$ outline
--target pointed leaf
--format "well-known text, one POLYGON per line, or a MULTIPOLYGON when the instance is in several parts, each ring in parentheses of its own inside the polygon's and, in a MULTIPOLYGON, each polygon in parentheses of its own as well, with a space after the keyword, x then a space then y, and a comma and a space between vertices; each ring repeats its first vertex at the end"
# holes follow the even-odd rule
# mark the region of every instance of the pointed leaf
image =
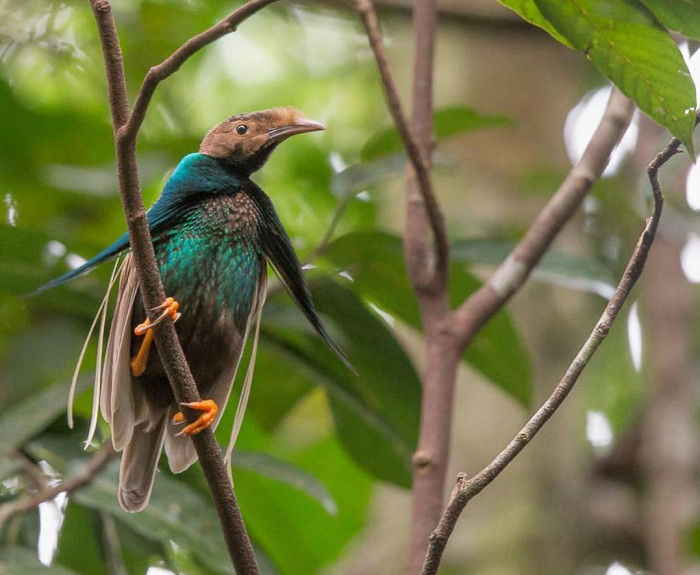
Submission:
POLYGON ((339 342, 358 371, 358 376, 354 375, 325 349, 314 334, 310 333, 299 313, 283 299, 272 300, 266 307, 266 320, 264 326, 264 336, 271 344, 275 344, 319 378, 327 393, 339 437, 356 461, 379 478, 405 486, 411 483, 411 454, 416 447, 420 405, 420 382, 408 357, 384 323, 346 285, 328 280, 312 282, 312 293, 318 310, 331 320, 340 333, 339 342))
POLYGON ((534 0, 498 0, 499 3, 509 8, 521 16, 527 22, 543 29, 559 42, 568 47, 573 47, 565 37, 560 34, 557 30, 542 14, 534 0))
POLYGON ((643 111, 659 124, 667 127, 684 145, 694 159, 692 136, 695 124, 694 112, 696 103, 695 88, 686 65, 676 44, 649 11, 640 4, 626 0, 578 0, 574 2, 562 2, 558 0, 535 0, 540 11, 575 48, 584 52, 594 65, 643 111))
POLYGON ((50 567, 42 564, 39 560, 36 552, 22 547, 9 547, 0 550, 0 574, 6 575, 78 575, 75 571, 57 564, 55 564, 50 567))
MULTIPOLYGON (((375 304, 381 309, 417 329, 421 330, 421 321, 415 297, 409 285, 403 260, 401 239, 381 232, 347 234, 331 244, 324 254, 334 265, 348 272, 354 279, 353 288, 363 297, 375 304)), ((494 383, 522 403, 528 404, 531 394, 531 375, 528 356, 506 312, 502 310, 482 329, 464 355, 466 361, 494 383), (503 362, 502 357, 508 357, 508 362, 503 362)), ((450 278, 450 298, 453 305, 457 305, 480 286, 480 282, 460 265, 452 266, 450 278)))
POLYGON ((640 0, 654 15, 662 25, 671 30, 679 32, 688 37, 700 42, 700 0, 640 0))
POLYGON ((338 510, 336 502, 323 484, 314 476, 298 468, 293 465, 262 452, 235 450, 235 466, 270 478, 276 481, 284 483, 306 494, 314 500, 330 515, 336 515, 338 510))
MULTIPOLYGON (((615 289, 615 279, 611 272, 596 260, 590 257, 567 253, 553 249, 548 251, 533 271, 533 278, 546 282, 596 294, 607 297, 615 289)), ((455 240, 452 245, 452 255, 454 259, 467 265, 478 264, 499 265, 515 247, 516 242, 505 238, 466 238, 455 240)))

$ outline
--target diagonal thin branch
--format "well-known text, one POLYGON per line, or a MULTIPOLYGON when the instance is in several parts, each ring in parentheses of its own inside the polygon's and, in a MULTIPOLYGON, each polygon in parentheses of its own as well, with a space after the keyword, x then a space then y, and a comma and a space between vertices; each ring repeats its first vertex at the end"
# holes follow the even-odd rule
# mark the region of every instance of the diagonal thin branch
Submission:
POLYGON ((131 114, 124 128, 124 136, 135 139, 144 119, 152 97, 159 84, 173 74, 192 56, 203 48, 224 36, 235 31, 240 23, 277 0, 251 0, 208 29, 191 38, 181 46, 171 55, 161 63, 150 68, 138 92, 131 114))
POLYGON ((43 503, 53 499, 61 493, 70 493, 90 483, 106 462, 116 455, 110 442, 105 442, 89 461, 73 475, 54 486, 45 488, 38 492, 4 504, 0 508, 0 527, 15 514, 28 512, 43 503))
MULTIPOLYGON (((389 110, 399 133, 416 176, 419 190, 428 218, 434 239, 435 260, 434 267, 414 276, 418 281, 416 286, 420 289, 432 284, 432 289, 438 291, 445 288, 449 266, 449 242, 443 214, 438 203, 431 178, 429 152, 422 150, 408 124, 397 88, 389 67, 384 48, 377 15, 372 0, 354 0, 355 8, 362 21, 377 63, 389 110)), ((422 250, 417 259, 421 265, 429 261, 426 250, 422 250)), ((425 237, 419 240, 426 241, 425 237)))
POLYGON ((569 173, 559 188, 539 214, 522 239, 497 269, 491 278, 478 290, 469 296, 454 313, 454 328, 463 349, 467 346, 479 330, 523 285, 536 265, 548 249, 561 230, 576 212, 593 185, 601 177, 613 150, 624 134, 633 116, 635 106, 617 88, 613 88, 603 116, 582 157, 569 173))
POLYGON ((674 137, 649 165, 648 172, 652 187, 654 206, 652 215, 648 219, 616 290, 591 333, 550 396, 506 447, 494 458, 492 462, 471 478, 463 473, 459 474, 449 502, 438 525, 431 535, 423 568, 422 575, 437 575, 443 551, 461 513, 470 500, 490 484, 527 445, 561 405, 572 389, 593 355, 609 332, 612 325, 629 296, 631 290, 641 275, 656 234, 663 207, 663 195, 658 178, 658 170, 672 157, 679 152, 680 141, 674 137))
MULTIPOLYGON (((154 91, 160 82, 172 74, 194 53, 225 34, 234 30, 238 24, 274 0, 252 0, 210 29, 191 39, 160 65, 151 69, 141 88, 134 111, 129 115, 122 53, 109 0, 89 0, 96 20, 104 56, 115 140, 120 191, 130 238, 131 247, 144 304, 147 309, 153 309, 166 299, 156 262, 140 189, 136 151, 136 139, 154 91)), ((237 573, 257 575, 260 571, 217 443, 210 428, 192 438, 220 520, 228 550, 237 573)), ((154 339, 176 399, 179 403, 200 401, 199 394, 183 353, 172 322, 165 320, 154 329, 154 339)), ((193 410, 187 410, 190 422, 194 417, 193 410)))

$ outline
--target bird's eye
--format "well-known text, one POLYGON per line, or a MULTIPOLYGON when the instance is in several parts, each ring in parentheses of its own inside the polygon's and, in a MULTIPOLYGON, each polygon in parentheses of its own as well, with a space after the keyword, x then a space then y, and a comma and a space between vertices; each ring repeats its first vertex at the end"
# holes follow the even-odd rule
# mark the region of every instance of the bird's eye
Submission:
POLYGON ((244 124, 240 124, 236 127, 236 131, 238 135, 243 135, 247 133, 248 129, 248 127, 244 124))

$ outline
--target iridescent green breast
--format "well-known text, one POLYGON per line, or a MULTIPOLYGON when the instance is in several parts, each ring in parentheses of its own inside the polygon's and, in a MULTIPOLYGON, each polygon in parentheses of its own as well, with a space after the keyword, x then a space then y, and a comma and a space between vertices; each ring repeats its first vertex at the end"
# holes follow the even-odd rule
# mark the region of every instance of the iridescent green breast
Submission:
POLYGON ((156 244, 156 254, 166 293, 179 301, 184 314, 195 313, 200 321, 216 321, 224 311, 231 311, 235 322, 240 329, 246 325, 264 261, 259 240, 257 207, 245 193, 240 192, 234 195, 220 194, 200 202, 184 214, 180 222, 160 237, 156 244))

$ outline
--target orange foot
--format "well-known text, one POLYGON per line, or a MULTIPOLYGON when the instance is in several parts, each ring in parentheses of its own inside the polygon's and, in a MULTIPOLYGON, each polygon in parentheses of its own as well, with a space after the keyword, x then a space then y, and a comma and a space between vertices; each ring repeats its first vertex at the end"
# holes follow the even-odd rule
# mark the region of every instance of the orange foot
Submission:
POLYGON ((170 317, 175 322, 180 318, 179 307, 179 303, 171 297, 167 297, 164 303, 152 309, 152 311, 156 311, 163 310, 162 314, 152 322, 148 318, 134 329, 134 334, 137 336, 145 335, 138 352, 131 360, 131 372, 134 377, 138 377, 144 373, 149 355, 153 337, 152 332, 152 327, 158 324, 166 317, 170 317))
MULTIPOLYGON (((192 435, 197 434, 207 428, 213 423, 218 412, 218 405, 212 400, 201 400, 203 401, 188 403, 182 403, 181 405, 203 412, 194 422, 189 424, 176 435, 192 435)), ((180 424, 184 422, 185 418, 182 412, 178 412, 172 417, 172 422, 176 424, 180 424)))

